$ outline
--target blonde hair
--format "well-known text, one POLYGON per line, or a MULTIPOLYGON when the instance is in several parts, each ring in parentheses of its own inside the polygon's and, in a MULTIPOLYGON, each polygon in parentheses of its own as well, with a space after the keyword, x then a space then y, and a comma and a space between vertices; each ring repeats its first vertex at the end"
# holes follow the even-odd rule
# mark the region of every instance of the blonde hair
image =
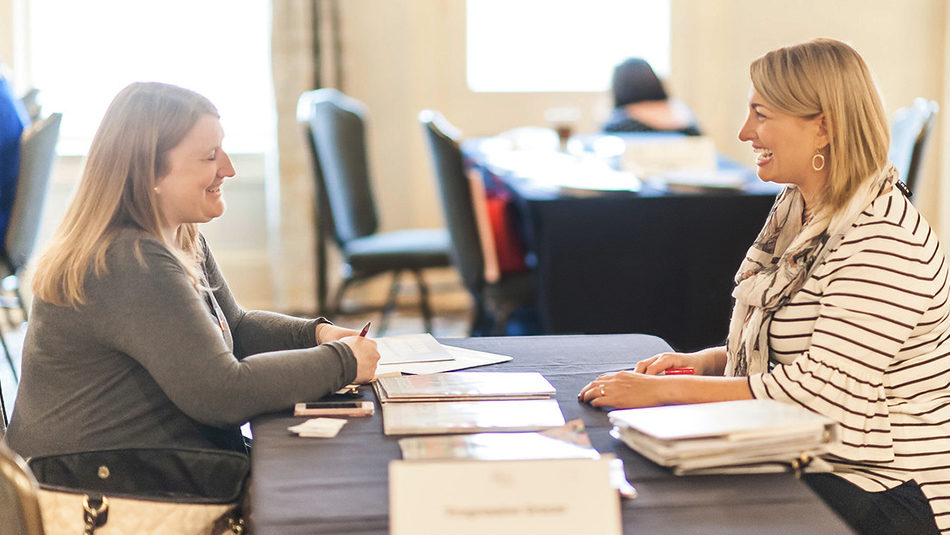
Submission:
MULTIPOLYGON (((64 217, 54 234, 49 247, 38 262, 33 282, 34 295, 54 305, 77 307, 85 302, 84 281, 90 270, 98 277, 106 273, 106 252, 122 227, 135 226, 154 236, 176 255, 196 289, 202 284, 199 265, 203 259, 196 224, 181 225, 173 244, 164 240, 161 230, 165 222, 158 208, 154 186, 169 172, 168 153, 181 142, 203 114, 219 115, 216 109, 205 97, 186 89, 162 83, 133 83, 119 92, 110 105, 93 139, 80 181, 64 217)), ((142 262, 141 253, 136 243, 136 256, 142 262)))
POLYGON ((864 60, 850 45, 831 39, 815 39, 810 41, 774 50, 755 60, 749 68, 754 89, 769 105, 786 114, 809 118, 823 114, 830 141, 826 164, 829 168, 829 180, 814 212, 834 211, 843 207, 864 180, 883 169, 887 162, 889 135, 887 119, 878 89, 864 60))

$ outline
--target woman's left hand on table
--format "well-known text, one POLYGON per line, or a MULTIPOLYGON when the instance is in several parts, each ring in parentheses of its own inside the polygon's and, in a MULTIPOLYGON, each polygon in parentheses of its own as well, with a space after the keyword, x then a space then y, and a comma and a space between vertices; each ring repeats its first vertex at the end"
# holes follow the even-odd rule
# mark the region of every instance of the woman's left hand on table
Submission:
POLYGON ((612 407, 623 408, 646 407, 664 404, 662 396, 665 377, 648 375, 631 371, 620 371, 600 375, 584 387, 578 395, 579 400, 590 404, 595 407, 612 407))

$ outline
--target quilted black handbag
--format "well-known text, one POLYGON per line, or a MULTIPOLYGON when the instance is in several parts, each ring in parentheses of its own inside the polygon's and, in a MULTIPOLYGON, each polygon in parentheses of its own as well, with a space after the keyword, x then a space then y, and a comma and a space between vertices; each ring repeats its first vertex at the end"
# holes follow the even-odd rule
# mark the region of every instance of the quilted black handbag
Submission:
POLYGON ((240 507, 249 470, 249 460, 245 454, 222 450, 196 449, 143 448, 81 452, 32 458, 27 461, 40 485, 39 500, 46 535, 155 533, 202 534, 245 533, 245 528, 240 507))

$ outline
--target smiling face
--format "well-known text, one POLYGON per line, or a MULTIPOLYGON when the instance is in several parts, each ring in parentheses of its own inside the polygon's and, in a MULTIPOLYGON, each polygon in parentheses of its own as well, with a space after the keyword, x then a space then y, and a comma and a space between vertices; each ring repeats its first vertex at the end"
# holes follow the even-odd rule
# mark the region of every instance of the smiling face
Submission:
POLYGON ((164 218, 167 230, 174 233, 181 224, 207 222, 223 214, 225 207, 221 186, 226 178, 234 176, 234 169, 228 156, 221 147, 223 132, 217 117, 209 114, 203 114, 179 144, 167 153, 167 164, 169 172, 159 180, 155 188, 159 209, 164 218))
POLYGON ((793 184, 799 187, 806 200, 813 199, 820 194, 828 178, 828 166, 818 172, 812 168, 812 161, 817 149, 821 146, 823 156, 827 159, 828 138, 821 113, 813 118, 799 117, 783 113, 771 106, 753 89, 750 95, 748 116, 739 133, 739 140, 751 143, 756 154, 757 175, 764 181, 785 184, 793 184))

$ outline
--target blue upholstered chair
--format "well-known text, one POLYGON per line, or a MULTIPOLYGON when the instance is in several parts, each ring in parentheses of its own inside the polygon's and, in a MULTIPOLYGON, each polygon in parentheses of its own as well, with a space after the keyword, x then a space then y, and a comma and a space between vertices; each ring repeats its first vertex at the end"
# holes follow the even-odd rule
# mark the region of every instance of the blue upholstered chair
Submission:
MULTIPOLYGON (((27 320, 27 310, 19 290, 19 277, 33 255, 43 217, 52 171, 56 156, 56 148, 62 116, 58 112, 34 123, 22 133, 20 165, 14 199, 9 222, 0 252, 0 287, 5 295, 0 296, 0 305, 8 311, 15 308, 21 312, 23 320, 27 320)), ((0 343, 11 366, 14 362, 0 330, 0 343)))
MULTIPOLYGON (((445 229, 412 229, 380 233, 366 150, 365 118, 366 106, 334 89, 321 89, 304 93, 298 101, 298 120, 306 125, 313 159, 313 168, 317 201, 318 239, 326 233, 332 236, 343 257, 343 280, 329 309, 330 313, 339 311, 344 292, 352 283, 386 273, 393 273, 393 282, 385 305, 379 331, 384 330, 387 314, 394 308, 401 271, 414 273, 420 292, 420 306, 426 331, 432 331, 431 309, 428 303, 428 288, 421 273, 426 268, 449 267, 449 236, 445 229)), ((318 306, 322 305, 325 294, 325 256, 318 243, 318 306)))
POLYGON ((896 113, 891 125, 891 142, 889 152, 889 158, 897 167, 900 177, 915 194, 919 185, 918 180, 920 173, 927 143, 934 125, 939 106, 937 102, 918 97, 910 106, 899 109, 896 113))

